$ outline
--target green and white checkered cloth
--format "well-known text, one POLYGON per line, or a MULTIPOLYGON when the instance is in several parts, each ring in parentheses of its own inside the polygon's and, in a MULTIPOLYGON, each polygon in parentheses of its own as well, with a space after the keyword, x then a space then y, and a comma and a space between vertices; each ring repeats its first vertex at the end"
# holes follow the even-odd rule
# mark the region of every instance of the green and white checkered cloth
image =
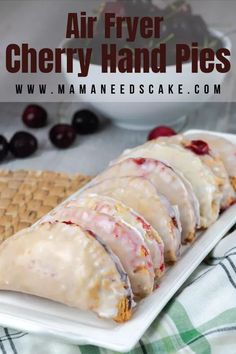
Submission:
MULTIPOLYGON (((145 334, 130 354, 162 354, 171 353, 187 354, 191 353, 204 354, 236 354, 236 231, 221 241, 205 261, 195 272, 175 297, 165 308, 145 334)), ((7 354, 85 354, 114 354, 115 352, 92 346, 76 346, 60 343, 56 341, 4 328, 0 330, 0 353, 7 354)))

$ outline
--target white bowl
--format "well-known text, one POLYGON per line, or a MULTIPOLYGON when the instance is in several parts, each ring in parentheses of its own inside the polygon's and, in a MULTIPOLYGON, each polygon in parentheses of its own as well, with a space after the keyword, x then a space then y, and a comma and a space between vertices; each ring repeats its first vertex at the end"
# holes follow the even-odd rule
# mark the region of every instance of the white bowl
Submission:
MULTIPOLYGON (((125 84, 128 88, 130 83, 134 83, 138 88, 140 84, 145 84, 147 88, 150 83, 167 85, 172 83, 176 86, 181 82, 186 91, 181 95, 176 94, 172 95, 151 95, 147 93, 141 95, 113 95, 109 93, 106 96, 102 95, 91 96, 89 93, 77 96, 78 101, 86 102, 104 116, 112 120, 115 125, 123 128, 139 130, 148 130, 160 124, 175 126, 181 124, 189 113, 198 108, 203 103, 211 99, 212 94, 207 95, 202 92, 203 88, 207 83, 212 91, 214 84, 222 84, 226 74, 218 73, 215 69, 212 73, 206 74, 201 72, 192 74, 191 69, 191 63, 184 64, 182 73, 176 73, 176 66, 167 66, 167 70, 165 74, 142 73, 128 74, 109 74, 102 74, 100 65, 91 64, 87 78, 78 78, 77 73, 68 74, 66 71, 66 57, 64 54, 62 63, 64 72, 68 85, 73 85, 78 88, 78 84, 86 83, 87 86, 94 84, 98 87, 105 82, 109 88, 112 83, 119 87, 120 84, 125 84), (193 83, 199 85, 201 91, 199 95, 193 94, 193 83), (156 74, 157 80, 153 79, 156 74)), ((212 34, 221 39, 225 48, 231 50, 231 40, 220 32, 211 29, 212 34)), ((80 40, 73 40, 62 41, 62 47, 76 47, 80 46, 80 40)), ((79 66, 78 60, 74 57, 74 68, 79 66)))

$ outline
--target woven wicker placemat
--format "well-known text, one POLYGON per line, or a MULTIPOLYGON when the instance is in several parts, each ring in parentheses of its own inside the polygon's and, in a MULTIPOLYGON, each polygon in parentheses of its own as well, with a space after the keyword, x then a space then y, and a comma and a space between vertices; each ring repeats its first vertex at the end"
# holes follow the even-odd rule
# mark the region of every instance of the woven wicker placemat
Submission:
POLYGON ((56 206, 91 180, 91 177, 80 175, 76 175, 72 176, 65 174, 46 171, 28 171, 24 170, 12 171, 0 170, 0 242, 11 236, 18 231, 31 225, 56 206))

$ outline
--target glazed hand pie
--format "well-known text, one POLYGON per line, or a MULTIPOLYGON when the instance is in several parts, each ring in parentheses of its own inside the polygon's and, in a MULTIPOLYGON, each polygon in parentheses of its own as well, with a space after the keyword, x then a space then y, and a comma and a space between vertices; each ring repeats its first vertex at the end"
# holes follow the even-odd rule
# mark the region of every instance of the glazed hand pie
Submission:
POLYGON ((224 210, 228 208, 235 200, 235 192, 231 184, 228 174, 220 156, 216 151, 211 149, 207 142, 200 140, 193 140, 188 138, 190 137, 183 135, 176 135, 176 136, 161 138, 157 141, 162 141, 173 144, 177 144, 191 151, 197 155, 201 159, 203 163, 207 165, 214 175, 218 178, 218 182, 219 188, 222 194, 221 204, 221 209, 224 210))
POLYGON ((132 292, 129 279, 119 260, 109 248, 92 232, 82 230, 79 226, 60 223, 46 223, 21 231, 1 244, 0 249, 0 289, 16 291, 38 296, 52 300, 83 310, 91 310, 101 317, 115 320, 121 322, 128 320, 131 316, 133 304, 132 292))
POLYGON ((178 145, 168 144, 164 142, 158 142, 159 139, 148 142, 148 143, 133 149, 127 150, 120 156, 116 162, 121 161, 130 157, 135 158, 151 158, 163 161, 184 175, 184 176, 191 184, 194 192, 200 204, 200 225, 202 228, 206 228, 216 221, 219 215, 220 207, 220 203, 222 198, 222 194, 219 189, 218 180, 209 168, 202 162, 200 158, 190 151, 178 145))
POLYGON ((77 207, 66 207, 59 210, 52 214, 51 220, 55 221, 70 222, 78 224, 85 230, 90 230, 98 236, 112 251, 120 260, 124 269, 128 275, 130 280, 132 289, 134 294, 139 297, 143 297, 149 294, 153 291, 154 281, 154 276, 155 278, 153 263, 149 249, 140 235, 136 230, 108 215, 86 208, 77 207))
POLYGON ((165 269, 164 262, 164 245, 162 240, 157 232, 142 216, 138 214, 132 209, 128 207, 121 202, 112 198, 105 196, 94 194, 84 197, 73 199, 64 205, 63 208, 71 207, 88 208, 103 214, 111 216, 118 222, 126 225, 137 233, 138 232, 143 241, 146 245, 150 252, 152 258, 153 266, 155 271, 155 275, 159 278, 162 276, 165 269))
POLYGON ((179 254, 181 242, 181 228, 179 220, 179 216, 177 208, 173 208, 166 198, 158 193, 154 185, 146 179, 142 177, 124 177, 122 178, 115 178, 109 179, 95 185, 88 187, 82 194, 82 196, 94 193, 108 196, 121 201, 141 215, 157 230, 164 243, 165 259, 168 262, 173 262, 177 260, 179 254))
POLYGON ((196 229, 200 223, 200 215, 199 204, 191 187, 188 181, 171 167, 160 161, 146 158, 129 158, 119 163, 113 165, 95 178, 94 183, 100 182, 109 178, 131 176, 145 177, 154 184, 158 192, 164 195, 169 200, 172 205, 177 205, 179 209, 182 228, 182 242, 185 243, 193 240, 195 235, 196 229))

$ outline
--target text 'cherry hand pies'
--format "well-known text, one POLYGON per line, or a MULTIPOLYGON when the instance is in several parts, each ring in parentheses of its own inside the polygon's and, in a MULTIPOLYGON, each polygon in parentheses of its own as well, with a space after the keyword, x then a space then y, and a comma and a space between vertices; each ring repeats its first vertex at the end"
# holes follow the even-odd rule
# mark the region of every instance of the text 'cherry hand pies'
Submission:
POLYGON ((208 143, 211 149, 216 153, 218 153, 222 160, 226 169, 232 184, 235 190, 236 190, 236 146, 228 140, 222 137, 216 136, 218 135, 203 133, 196 133, 192 134, 186 134, 186 136, 190 139, 200 139, 208 143))
POLYGON ((117 162, 131 157, 134 158, 151 158, 163 161, 183 174, 186 179, 190 182, 200 205, 200 225, 202 228, 206 228, 216 221, 219 215, 221 197, 222 199, 222 194, 219 189, 218 180, 209 168, 203 163, 199 157, 190 151, 180 146, 169 144, 162 142, 158 142, 159 138, 136 148, 130 150, 126 150, 118 159, 117 162))
POLYGON ((141 215, 136 213, 135 211, 119 201, 109 197, 96 194, 92 194, 85 197, 74 198, 63 206, 68 207, 73 206, 83 208, 85 207, 96 211, 104 214, 112 216, 115 220, 119 222, 124 223, 137 232, 138 232, 150 251, 152 259, 154 270, 155 268, 155 275, 159 278, 162 276, 165 270, 164 261, 164 245, 162 240, 157 232, 141 215))
POLYGON ((221 202, 220 203, 222 211, 226 209, 235 201, 235 192, 232 185, 225 167, 223 162, 220 156, 216 151, 211 149, 208 143, 202 140, 192 140, 187 137, 189 136, 181 135, 176 135, 171 137, 159 138, 158 141, 167 143, 172 144, 177 144, 191 151, 197 155, 205 165, 207 165, 212 172, 216 177, 218 181, 219 188, 222 194, 221 202))
POLYGON ((103 318, 113 319, 119 322, 124 322, 130 318, 134 304, 132 292, 129 279, 119 260, 109 248, 93 233, 82 230, 79 226, 60 223, 46 223, 21 231, 2 243, 0 247, 0 289, 16 291, 38 296, 52 300, 83 310, 91 310, 103 318))
POLYGON ((133 292, 137 297, 144 297, 153 291, 155 274, 154 273, 153 263, 150 252, 139 233, 125 224, 116 220, 111 216, 86 208, 74 207, 66 207, 59 210, 52 214, 52 220, 54 221, 71 222, 80 225, 83 229, 92 231, 107 245, 120 260, 124 269, 128 274, 133 292))
POLYGON ((200 223, 200 215, 199 204, 188 181, 182 176, 173 170, 174 169, 162 162, 157 160, 145 158, 130 158, 113 165, 95 178, 94 183, 97 183, 109 178, 131 176, 145 177, 154 184, 158 192, 164 195, 169 200, 172 205, 177 205, 179 209, 181 225, 182 225, 182 242, 185 243, 193 240, 195 235, 196 229, 200 223))
POLYGON ((157 231, 164 243, 165 261, 170 262, 175 262, 179 256, 181 243, 181 229, 178 212, 177 208, 173 208, 166 198, 158 193, 154 185, 144 177, 122 177, 120 178, 111 178, 95 185, 89 186, 82 194, 82 196, 92 194, 90 193, 95 193, 108 196, 121 201, 128 206, 144 217, 157 231))

